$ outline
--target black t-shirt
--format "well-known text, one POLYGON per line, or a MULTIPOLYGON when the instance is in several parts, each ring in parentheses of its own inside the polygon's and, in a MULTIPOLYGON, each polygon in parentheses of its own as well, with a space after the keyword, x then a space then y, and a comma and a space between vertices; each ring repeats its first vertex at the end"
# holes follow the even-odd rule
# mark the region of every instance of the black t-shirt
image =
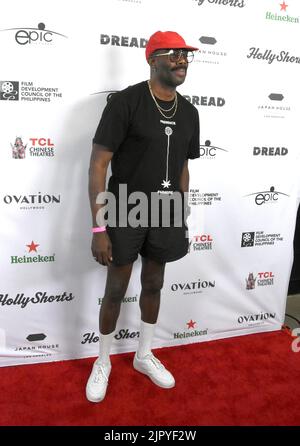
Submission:
MULTIPOLYGON (((170 119, 163 117, 159 111, 150 93, 147 82, 143 81, 114 94, 105 107, 94 138, 93 142, 104 146, 110 151, 114 152, 111 164, 112 175, 109 180, 108 190, 118 196, 119 184, 127 184, 128 195, 136 191, 143 191, 149 199, 152 191, 160 194, 171 194, 175 191, 180 191, 179 183, 185 159, 199 158, 199 118, 197 109, 178 93, 178 104, 175 116, 170 119)), ((156 100, 166 110, 174 103, 156 100)), ((169 116, 172 112, 164 113, 169 116)))

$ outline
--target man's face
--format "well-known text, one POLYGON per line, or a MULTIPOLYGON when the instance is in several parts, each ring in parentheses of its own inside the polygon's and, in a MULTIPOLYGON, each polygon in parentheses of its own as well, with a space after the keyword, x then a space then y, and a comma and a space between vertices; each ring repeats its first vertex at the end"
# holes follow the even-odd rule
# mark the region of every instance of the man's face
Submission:
MULTIPOLYGON (((183 54, 178 60, 172 61, 174 57, 166 55, 161 55, 163 56, 153 57, 151 63, 156 69, 155 75, 160 81, 163 84, 170 87, 175 88, 180 85, 184 82, 186 77, 188 65, 186 58, 183 54)), ((170 49, 163 49, 161 50, 157 50, 154 54, 154 56, 161 54, 167 53, 170 49)), ((177 52, 179 50, 173 50, 177 52)))

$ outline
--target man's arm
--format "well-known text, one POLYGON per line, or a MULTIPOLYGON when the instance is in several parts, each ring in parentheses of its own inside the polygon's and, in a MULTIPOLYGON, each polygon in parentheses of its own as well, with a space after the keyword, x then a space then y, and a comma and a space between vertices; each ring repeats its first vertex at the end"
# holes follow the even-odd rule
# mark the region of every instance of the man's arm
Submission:
MULTIPOLYGON (((107 169, 113 155, 113 152, 109 151, 104 147, 98 144, 93 144, 90 162, 89 173, 89 196, 92 215, 92 226, 97 227, 98 225, 96 219, 97 213, 104 204, 97 204, 96 201, 97 197, 100 192, 105 192, 107 169)), ((105 232, 94 233, 93 236, 91 249, 94 257, 101 265, 108 265, 112 259, 111 243, 107 233, 105 232)))

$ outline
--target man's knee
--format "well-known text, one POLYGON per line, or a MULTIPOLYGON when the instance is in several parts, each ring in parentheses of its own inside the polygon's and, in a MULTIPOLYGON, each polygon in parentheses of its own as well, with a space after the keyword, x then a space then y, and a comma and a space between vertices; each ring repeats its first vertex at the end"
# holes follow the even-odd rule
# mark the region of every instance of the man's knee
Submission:
POLYGON ((128 285, 121 282, 115 282, 111 284, 106 288, 105 293, 104 299, 109 302, 118 304, 121 303, 121 302, 124 297, 126 290, 126 286, 128 285))
POLYGON ((155 274, 157 275, 146 276, 142 277, 141 283, 142 287, 142 291, 150 294, 154 294, 158 292, 162 289, 164 280, 163 275, 159 274, 155 274))

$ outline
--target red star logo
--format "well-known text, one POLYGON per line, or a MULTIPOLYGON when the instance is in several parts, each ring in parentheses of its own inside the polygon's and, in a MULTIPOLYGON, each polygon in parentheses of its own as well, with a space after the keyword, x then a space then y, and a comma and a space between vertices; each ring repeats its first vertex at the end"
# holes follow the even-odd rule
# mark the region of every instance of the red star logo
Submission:
POLYGON ((37 252, 37 249, 36 249, 39 245, 40 244, 36 244, 32 241, 30 245, 26 245, 29 249, 29 254, 32 250, 33 251, 37 252))
POLYGON ((286 5, 284 1, 281 5, 280 3, 281 9, 281 11, 286 11, 286 9, 288 5, 287 4, 286 5))
POLYGON ((192 328, 196 328, 195 327, 196 322, 191 320, 187 323, 188 329, 192 328))

